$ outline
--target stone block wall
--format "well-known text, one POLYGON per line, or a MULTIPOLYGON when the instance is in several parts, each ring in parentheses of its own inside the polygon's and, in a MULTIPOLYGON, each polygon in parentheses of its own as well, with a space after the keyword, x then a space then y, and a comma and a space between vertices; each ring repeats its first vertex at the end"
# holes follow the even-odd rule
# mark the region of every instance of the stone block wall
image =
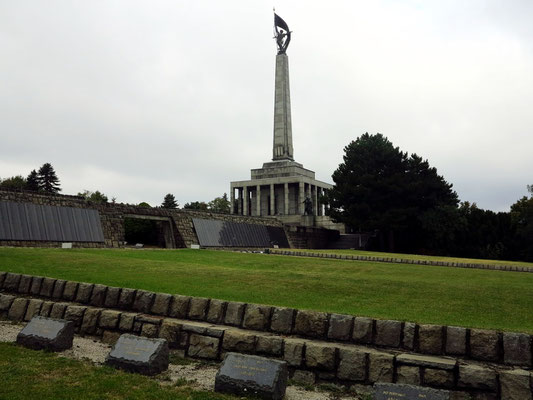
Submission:
POLYGON ((29 321, 35 314, 75 321, 77 331, 81 334, 98 336, 108 343, 114 342, 121 333, 127 332, 150 337, 167 338, 171 347, 183 349, 189 357, 219 360, 229 351, 262 355, 288 361, 292 378, 309 383, 324 382, 371 385, 376 382, 409 383, 451 390, 455 399, 532 399, 533 387, 532 336, 525 333, 497 331, 396 321, 295 309, 154 292, 11 273, 0 272, 0 317, 18 321, 29 321))
MULTIPOLYGON (((193 244, 199 244, 198 239, 193 225, 192 218, 198 218, 236 222, 240 223, 261 224, 267 226, 284 227, 278 219, 235 215, 179 209, 175 210, 159 208, 145 208, 127 204, 99 203, 94 203, 77 196, 43 194, 27 192, 0 190, 0 200, 19 202, 26 202, 39 205, 44 205, 94 209, 99 211, 105 242, 101 243, 74 242, 72 247, 100 247, 115 248, 122 247, 125 239, 124 220, 126 215, 132 215, 162 217, 168 217, 171 221, 176 247, 181 248, 189 247, 193 244)), ((62 247, 60 242, 25 241, 0 241, 0 246, 62 247)))

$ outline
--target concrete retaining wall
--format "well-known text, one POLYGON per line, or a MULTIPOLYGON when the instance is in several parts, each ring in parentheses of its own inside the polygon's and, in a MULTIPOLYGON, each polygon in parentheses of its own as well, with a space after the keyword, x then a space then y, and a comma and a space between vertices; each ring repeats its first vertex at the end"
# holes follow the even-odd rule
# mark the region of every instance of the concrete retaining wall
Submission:
POLYGON ((172 347, 184 349, 189 357, 220 360, 227 351, 264 355, 288 361, 293 379, 305 382, 334 382, 350 385, 383 382, 410 383, 452 390, 456 399, 467 399, 471 394, 476 399, 532 399, 533 384, 532 363, 532 336, 528 334, 375 319, 336 314, 169 294, 11 273, 0 272, 0 316, 19 321, 28 321, 34 314, 75 321, 79 333, 98 336, 111 343, 124 331, 151 337, 165 337, 172 347))

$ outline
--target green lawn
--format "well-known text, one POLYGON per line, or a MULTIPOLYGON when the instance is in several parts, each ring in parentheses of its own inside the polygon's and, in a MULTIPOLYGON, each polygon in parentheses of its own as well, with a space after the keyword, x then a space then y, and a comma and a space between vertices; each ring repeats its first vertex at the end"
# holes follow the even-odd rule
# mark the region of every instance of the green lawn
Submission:
POLYGON ((153 379, 140 375, 127 373, 103 366, 98 366, 85 362, 64 358, 52 353, 31 350, 7 343, 0 343, 0 370, 2 374, 0 389, 0 398, 7 400, 25 400, 29 399, 50 400, 92 399, 96 400, 107 399, 150 400, 229 400, 238 398, 207 392, 196 391, 186 387, 163 386, 153 379))
POLYGON ((341 313, 378 318, 516 331, 533 333, 533 274, 528 273, 356 261, 201 250, 79 250, 0 248, 0 270, 47 276, 66 279, 165 292, 341 313))
POLYGON ((521 266, 533 268, 533 263, 516 261, 481 259, 459 258, 455 257, 433 256, 397 253, 390 253, 356 250, 334 250, 330 249, 326 250, 314 250, 292 249, 290 250, 304 253, 308 252, 315 253, 342 254, 358 256, 384 257, 387 258, 396 258, 404 260, 417 260, 440 261, 475 264, 498 265, 521 266))

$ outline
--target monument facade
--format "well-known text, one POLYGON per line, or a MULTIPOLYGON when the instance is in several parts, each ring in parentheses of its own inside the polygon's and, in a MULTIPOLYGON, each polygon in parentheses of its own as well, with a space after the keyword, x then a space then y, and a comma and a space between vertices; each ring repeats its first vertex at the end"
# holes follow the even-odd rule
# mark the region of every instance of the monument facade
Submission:
POLYGON ((345 227, 341 224, 334 224, 325 214, 326 205, 321 202, 321 198, 332 185, 315 179, 315 172, 305 168, 299 163, 294 160, 291 113, 288 57, 286 53, 291 37, 291 33, 285 21, 274 13, 275 37, 278 49, 276 58, 274 119, 272 161, 264 163, 262 168, 251 169, 251 180, 235 181, 231 182, 230 192, 232 205, 232 212, 240 215, 261 216, 273 216, 290 225, 315 226, 336 229, 343 232, 345 227))

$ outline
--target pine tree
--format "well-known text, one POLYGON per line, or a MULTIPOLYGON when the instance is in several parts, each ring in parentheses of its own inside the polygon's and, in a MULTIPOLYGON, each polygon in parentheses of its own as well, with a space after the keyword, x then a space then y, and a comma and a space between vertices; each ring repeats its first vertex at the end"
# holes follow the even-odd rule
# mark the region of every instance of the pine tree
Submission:
POLYGON ((38 172, 39 186, 44 192, 53 194, 54 193, 58 193, 61 189, 59 184, 59 180, 54 170, 53 166, 49 163, 44 163, 38 172))
POLYGON ((161 206, 163 208, 171 209, 175 209, 178 207, 178 203, 176 202, 175 197, 174 195, 169 193, 164 198, 164 200, 161 206))
POLYGON ((366 133, 345 147, 344 161, 333 174, 334 187, 328 191, 329 215, 336 221, 345 223, 354 228, 369 232, 378 230, 381 240, 388 240, 388 251, 394 251, 395 247, 401 251, 418 251, 422 249, 435 249, 445 241, 434 238, 443 237, 445 224, 451 225, 456 219, 458 198, 451 185, 430 166, 428 161, 415 154, 409 155, 393 145, 387 138, 380 134, 372 135, 366 133))
POLYGON ((26 179, 26 190, 38 192, 40 188, 39 187, 39 178, 37 172, 34 170, 32 170, 26 179))

